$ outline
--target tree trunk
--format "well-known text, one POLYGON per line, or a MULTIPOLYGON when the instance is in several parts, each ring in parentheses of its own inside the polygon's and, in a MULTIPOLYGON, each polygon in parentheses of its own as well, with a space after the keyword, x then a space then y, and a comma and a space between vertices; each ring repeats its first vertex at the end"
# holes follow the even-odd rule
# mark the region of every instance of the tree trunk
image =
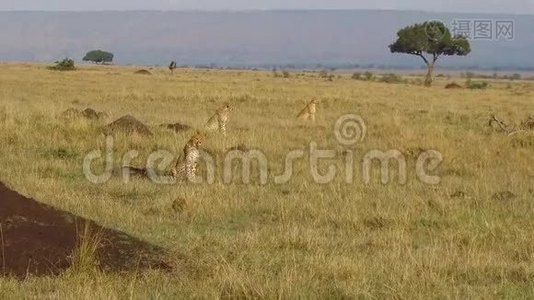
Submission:
POLYGON ((428 68, 424 84, 426 87, 430 87, 432 84, 433 79, 434 63, 431 63, 427 64, 427 66, 428 68))

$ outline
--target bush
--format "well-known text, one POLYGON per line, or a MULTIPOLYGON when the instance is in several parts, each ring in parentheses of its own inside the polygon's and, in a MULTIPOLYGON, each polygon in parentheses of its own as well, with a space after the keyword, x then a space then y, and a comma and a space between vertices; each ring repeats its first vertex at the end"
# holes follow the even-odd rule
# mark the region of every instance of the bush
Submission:
POLYGON ((424 83, 422 79, 418 78, 411 80, 408 81, 408 83, 415 85, 423 85, 423 83, 424 83))
POLYGON ((484 81, 473 81, 469 79, 466 82, 466 87, 470 89, 485 89, 489 86, 488 82, 484 81))
POLYGON ((54 66, 51 66, 47 68, 51 70, 63 71, 67 71, 76 70, 75 65, 73 60, 68 58, 66 58, 61 61, 56 61, 54 66))
POLYGON ((380 82, 389 83, 403 83, 405 82, 401 76, 391 73, 390 74, 386 74, 382 76, 379 80, 380 82))
POLYGON ((522 76, 521 78, 521 74, 516 73, 512 75, 511 74, 510 80, 521 80, 522 76))
POLYGON ((283 69, 282 74, 283 78, 290 78, 290 73, 288 71, 284 70, 283 69))
POLYGON ((353 73, 351 78, 355 80, 360 80, 362 76, 363 75, 359 72, 354 72, 356 73, 353 73))
POLYGON ((328 79, 329 77, 328 71, 326 70, 322 70, 319 72, 319 76, 320 78, 324 78, 328 79))
POLYGON ((366 80, 370 81, 374 79, 374 76, 372 72, 368 71, 367 70, 364 74, 364 80, 366 80))

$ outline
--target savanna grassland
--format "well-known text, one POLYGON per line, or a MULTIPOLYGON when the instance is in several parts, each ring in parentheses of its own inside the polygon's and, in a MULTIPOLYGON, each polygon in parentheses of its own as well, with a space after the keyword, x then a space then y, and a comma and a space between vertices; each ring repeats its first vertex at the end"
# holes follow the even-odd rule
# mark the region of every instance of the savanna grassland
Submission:
POLYGON ((0 279, 0 298, 124 299, 183 298, 359 298, 368 299, 533 298, 534 290, 534 134, 525 132, 510 136, 488 127, 489 116, 494 113, 511 123, 518 123, 534 113, 534 85, 529 81, 491 82, 487 90, 443 89, 451 79, 440 78, 432 89, 410 84, 392 84, 353 80, 349 74, 327 80, 314 73, 291 73, 289 78, 276 78, 269 72, 176 69, 173 76, 165 69, 151 69, 152 75, 137 75, 133 67, 84 67, 72 72, 49 71, 45 66, 5 64, 0 69, 0 180, 22 194, 113 228, 167 249, 172 271, 153 270, 127 274, 93 272, 68 272, 56 278, 0 279), (82 171, 83 158, 92 150, 104 150, 105 140, 101 127, 129 113, 148 125, 155 135, 149 137, 117 135, 114 146, 115 167, 128 150, 137 150, 140 154, 133 164, 141 167, 151 152, 162 149, 179 155, 193 131, 176 133, 157 125, 178 122, 201 129, 208 118, 226 101, 233 107, 226 137, 210 133, 203 146, 218 159, 216 183, 159 185, 140 178, 125 185, 118 177, 99 185, 88 182, 82 171), (223 153, 237 146, 261 150, 269 159, 270 182, 263 186, 255 176, 250 184, 221 182, 223 153), (286 153, 298 149, 308 150, 312 140, 322 149, 335 149, 338 155, 319 164, 324 173, 329 163, 337 165, 338 177, 328 185, 313 182, 307 157, 297 162, 290 182, 276 185, 271 178, 282 173, 286 153), (386 185, 380 183, 379 164, 375 165, 369 185, 362 180, 362 157, 370 150, 400 150, 407 159, 407 183, 399 184, 396 176, 386 185), (332 130, 338 117, 347 113, 359 114, 366 122, 368 132, 364 141, 348 148, 338 143, 332 130), (429 185, 419 181, 414 168, 418 152, 433 148, 441 153, 444 161, 430 174, 442 177, 438 185, 429 185), (108 113, 106 121, 66 120, 59 116, 67 109, 88 107, 108 113), (319 100, 317 121, 311 124, 294 117, 313 96, 319 100), (345 157, 350 149, 354 154, 354 183, 345 183, 345 157), (183 211, 172 209, 176 198, 186 199, 183 211))

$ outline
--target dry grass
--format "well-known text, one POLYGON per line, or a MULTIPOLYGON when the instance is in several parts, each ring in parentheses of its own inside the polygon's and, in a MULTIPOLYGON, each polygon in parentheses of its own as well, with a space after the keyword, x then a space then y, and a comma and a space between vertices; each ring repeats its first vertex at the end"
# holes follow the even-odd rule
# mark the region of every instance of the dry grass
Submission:
MULTIPOLYGON (((443 89, 445 81, 430 89, 412 85, 376 83, 351 80, 349 75, 329 81, 310 73, 275 79, 270 72, 177 70, 172 77, 166 69, 151 70, 152 76, 137 76, 134 68, 94 67, 66 73, 50 72, 42 66, 2 65, 0 76, 0 179, 19 192, 167 248, 177 269, 172 273, 156 271, 125 275, 71 272, 59 278, 32 278, 22 282, 0 278, 0 298, 21 298, 26 297, 80 299, 137 298, 385 298, 408 299, 448 298, 534 298, 534 135, 509 136, 491 131, 487 124, 490 114, 497 113, 510 120, 522 120, 534 113, 533 86, 527 82, 495 83, 485 91, 443 89), (210 134, 205 147, 220 157, 227 149, 240 145, 264 151, 270 160, 272 172, 281 173, 285 154, 292 149, 307 149, 309 141, 317 141, 321 147, 344 151, 336 142, 332 130, 336 117, 349 112, 360 114, 368 124, 368 139, 354 148, 357 163, 355 184, 345 184, 342 177, 327 185, 313 184, 304 160, 299 163, 292 181, 284 185, 234 184, 193 185, 183 184, 164 186, 138 180, 126 185, 116 179, 102 185, 89 184, 82 172, 83 157, 91 150, 104 148, 105 140, 97 123, 85 120, 67 122, 58 117, 65 109, 90 107, 109 114, 108 123, 128 113, 151 126, 155 136, 145 137, 118 136, 115 142, 115 164, 129 150, 138 150, 141 156, 133 162, 140 167, 152 150, 166 150, 179 154, 190 133, 175 133, 156 125, 180 122, 200 129, 216 108, 226 101, 235 107, 225 139, 210 134), (416 149, 437 149, 445 158, 437 173, 443 178, 440 186, 427 186, 417 180, 413 159, 409 159, 408 184, 380 185, 377 171, 371 184, 363 184, 360 159, 368 149, 397 149, 410 154, 416 149), (294 119, 299 110, 314 96, 320 99, 318 121, 312 125, 294 119), (493 194, 509 190, 518 197, 509 201, 496 201, 493 194), (176 198, 184 198, 188 205, 179 213, 172 208, 176 198)), ((340 167, 344 163, 341 156, 333 161, 340 167)))
POLYGON ((99 266, 98 257, 98 250, 102 242, 102 232, 94 231, 88 221, 83 224, 76 225, 84 228, 77 228, 78 236, 77 246, 76 247, 74 253, 71 254, 71 265, 69 272, 81 274, 90 274, 98 271, 99 266))

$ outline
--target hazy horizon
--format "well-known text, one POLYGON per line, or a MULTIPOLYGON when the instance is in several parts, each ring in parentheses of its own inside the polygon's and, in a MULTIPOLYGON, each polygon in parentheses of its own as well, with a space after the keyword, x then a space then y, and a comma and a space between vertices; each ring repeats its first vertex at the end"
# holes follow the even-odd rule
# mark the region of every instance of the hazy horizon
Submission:
MULTIPOLYGON (((427 20, 442 20, 450 26, 454 19, 485 20, 507 20, 506 16, 499 14, 492 15, 409 12, 385 11, 324 11, 260 12, 237 13, 233 12, 207 14, 202 12, 85 12, 81 13, 41 12, 28 13, 0 12, 0 61, 54 61, 66 56, 79 61, 88 50, 101 49, 115 53, 114 62, 120 64, 164 65, 173 59, 182 65, 206 65, 260 67, 283 66, 327 66, 338 67, 359 65, 363 66, 418 67, 422 64, 418 58, 407 55, 392 54, 387 47, 395 38, 398 29, 411 24, 427 20)), ((461 68, 492 68, 533 69, 529 52, 534 42, 534 16, 518 16, 509 19, 513 20, 513 36, 508 39, 492 35, 490 39, 472 40, 472 53, 466 57, 444 58, 440 63, 440 67, 461 68)))

